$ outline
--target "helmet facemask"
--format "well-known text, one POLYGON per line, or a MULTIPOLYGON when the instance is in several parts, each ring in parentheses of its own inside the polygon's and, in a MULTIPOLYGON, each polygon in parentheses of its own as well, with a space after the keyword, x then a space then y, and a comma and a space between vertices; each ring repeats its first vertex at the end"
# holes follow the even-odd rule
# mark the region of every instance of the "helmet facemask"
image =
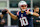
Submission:
POLYGON ((25 11, 27 8, 27 3, 24 1, 20 1, 18 5, 21 10, 21 11, 25 11))
POLYGON ((21 7, 21 11, 26 11, 27 7, 27 5, 21 5, 20 9, 21 7))

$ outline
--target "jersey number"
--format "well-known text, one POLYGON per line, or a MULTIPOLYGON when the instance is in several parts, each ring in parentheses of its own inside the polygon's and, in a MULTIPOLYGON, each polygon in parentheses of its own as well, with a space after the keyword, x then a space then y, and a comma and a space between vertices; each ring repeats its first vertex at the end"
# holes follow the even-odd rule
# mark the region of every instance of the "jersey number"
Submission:
POLYGON ((24 24, 24 26, 28 25, 28 21, 26 17, 22 17, 21 19, 20 17, 21 26, 23 26, 24 24))

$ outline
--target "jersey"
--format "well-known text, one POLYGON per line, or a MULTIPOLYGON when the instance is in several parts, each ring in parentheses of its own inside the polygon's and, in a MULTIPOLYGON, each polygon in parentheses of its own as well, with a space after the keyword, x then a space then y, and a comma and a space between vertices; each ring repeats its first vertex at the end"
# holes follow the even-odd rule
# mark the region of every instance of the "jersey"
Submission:
MULTIPOLYGON (((18 11, 17 14, 19 21, 19 27, 32 27, 33 26, 32 23, 33 25, 32 19, 32 15, 28 14, 30 15, 25 14, 28 13, 24 11, 24 13, 21 13, 21 11, 18 11)), ((29 10, 25 10, 28 11, 33 12, 31 11, 33 10, 27 9, 29 10)))

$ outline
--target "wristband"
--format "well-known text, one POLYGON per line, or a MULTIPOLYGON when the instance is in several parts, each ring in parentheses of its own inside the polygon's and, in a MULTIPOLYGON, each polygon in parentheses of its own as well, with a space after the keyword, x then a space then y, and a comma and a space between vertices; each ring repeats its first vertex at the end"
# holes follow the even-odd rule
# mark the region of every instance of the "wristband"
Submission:
POLYGON ((33 12, 31 12, 31 15, 33 15, 33 12))

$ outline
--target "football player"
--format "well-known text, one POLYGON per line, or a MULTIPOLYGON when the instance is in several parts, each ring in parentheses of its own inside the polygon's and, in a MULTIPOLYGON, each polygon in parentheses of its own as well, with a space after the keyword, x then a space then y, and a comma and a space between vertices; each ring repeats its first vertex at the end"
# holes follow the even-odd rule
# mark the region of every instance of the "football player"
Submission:
POLYGON ((32 15, 35 16, 37 16, 38 18, 39 14, 33 12, 32 10, 28 9, 27 8, 27 3, 24 1, 20 1, 18 4, 19 7, 21 11, 19 11, 18 10, 17 15, 15 15, 11 13, 7 10, 7 14, 8 12, 9 14, 12 18, 12 19, 17 20, 15 19, 19 19, 19 27, 33 27, 32 23, 33 25, 32 19, 32 15))

